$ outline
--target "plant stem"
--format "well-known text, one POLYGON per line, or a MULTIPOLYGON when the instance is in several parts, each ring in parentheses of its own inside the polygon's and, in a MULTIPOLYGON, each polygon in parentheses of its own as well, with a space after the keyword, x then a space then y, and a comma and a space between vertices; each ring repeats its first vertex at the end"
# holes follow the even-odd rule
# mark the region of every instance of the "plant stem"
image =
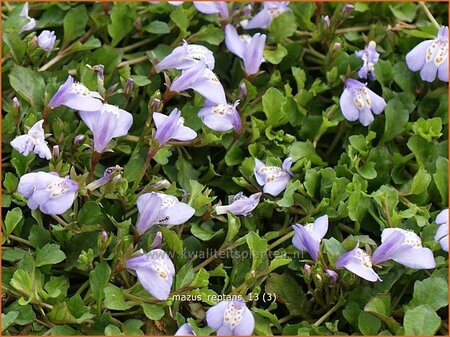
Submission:
POLYGON ((132 188, 132 193, 134 193, 139 185, 139 184, 143 178, 147 170, 149 169, 151 160, 157 152, 159 149, 159 147, 152 145, 149 149, 148 153, 147 154, 146 160, 140 173, 139 174, 138 178, 136 179, 132 188))
POLYGON ((30 242, 30 241, 27 240, 16 236, 11 234, 8 237, 9 239, 25 244, 29 246, 32 246, 30 242))
POLYGON ((97 165, 101 158, 101 153, 94 151, 92 154, 90 171, 87 179, 88 182, 91 182, 93 178, 96 165, 97 165))
POLYGON ((365 31, 370 29, 370 26, 354 26, 356 27, 351 27, 338 29, 334 32, 337 34, 344 34, 350 32, 358 32, 365 31))
POLYGON ((124 61, 118 64, 117 67, 118 68, 125 67, 123 66, 131 65, 143 62, 149 59, 147 55, 126 61, 124 61))
POLYGON ((320 326, 323 322, 329 318, 329 316, 342 306, 342 301, 338 301, 334 306, 313 324, 315 327, 320 326))
POLYGON ((429 9, 428 8, 425 4, 424 2, 420 1, 418 3, 419 5, 423 10, 433 25, 439 30, 441 27, 441 26, 433 16, 429 9))

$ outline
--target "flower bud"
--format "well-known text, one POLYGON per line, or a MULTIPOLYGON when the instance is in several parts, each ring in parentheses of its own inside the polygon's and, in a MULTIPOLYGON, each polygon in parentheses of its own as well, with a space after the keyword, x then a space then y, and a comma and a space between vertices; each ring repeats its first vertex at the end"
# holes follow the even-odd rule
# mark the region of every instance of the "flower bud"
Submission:
POLYGON ((334 271, 329 269, 326 269, 325 272, 332 280, 335 284, 337 282, 339 278, 338 274, 334 271))
POLYGON ((171 184, 167 179, 163 179, 153 184, 153 188, 156 190, 166 189, 170 188, 171 184))
POLYGON ((58 159, 58 158, 60 154, 60 149, 58 145, 54 145, 52 149, 52 154, 53 158, 58 159))
POLYGON ((240 89, 240 95, 242 100, 246 100, 247 96, 247 90, 246 86, 244 82, 242 82, 239 87, 240 89))
POLYGON ((331 24, 329 16, 328 15, 323 17, 322 18, 323 24, 325 29, 326 29, 330 28, 331 24))
POLYGON ((151 249, 157 249, 161 247, 162 239, 163 238, 162 233, 158 231, 156 234, 155 238, 153 240, 151 247, 151 249))
POLYGON ((333 51, 338 51, 341 47, 341 43, 337 42, 335 42, 333 46, 333 51))
POLYGON ((160 99, 154 98, 156 99, 153 99, 150 105, 151 111, 154 112, 161 111, 162 105, 162 101, 160 99))
POLYGON ((97 74, 99 80, 103 82, 104 78, 104 66, 100 64, 98 65, 94 65, 92 68, 97 74))
POLYGON ((12 99, 13 105, 13 107, 17 110, 21 109, 20 108, 20 103, 17 97, 15 97, 12 99))
POLYGON ((252 11, 252 7, 253 8, 252 4, 249 4, 245 5, 242 9, 241 14, 244 16, 250 16, 252 11))
POLYGON ((102 231, 100 236, 102 241, 105 242, 108 240, 108 235, 106 231, 102 231))
POLYGON ((347 4, 343 7, 342 12, 345 15, 349 15, 355 8, 355 6, 351 4, 347 4))
POLYGON ((124 90, 125 95, 130 96, 132 94, 134 86, 134 81, 131 77, 127 79, 124 90))
POLYGON ((312 275, 311 274, 311 266, 309 264, 305 264, 304 267, 304 274, 308 276, 312 275))
POLYGON ((85 136, 81 134, 80 134, 76 136, 75 135, 73 142, 74 145, 77 145, 83 142, 85 138, 85 136))

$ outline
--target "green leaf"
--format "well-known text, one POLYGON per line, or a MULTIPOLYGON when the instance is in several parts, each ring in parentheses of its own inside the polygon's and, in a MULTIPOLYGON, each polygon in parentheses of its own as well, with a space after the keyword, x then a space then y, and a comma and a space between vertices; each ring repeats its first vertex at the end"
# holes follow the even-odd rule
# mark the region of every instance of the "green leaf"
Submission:
POLYGON ((6 236, 9 236, 20 222, 21 221, 23 216, 22 211, 19 207, 16 207, 10 211, 8 211, 5 218, 6 236))
POLYGON ((109 35, 113 38, 111 42, 111 46, 114 47, 129 33, 134 30, 134 23, 137 17, 136 8, 136 4, 123 3, 115 2, 111 11, 110 18, 111 16, 111 23, 107 27, 109 35))
POLYGON ((271 87, 265 93, 262 98, 263 110, 267 118, 267 124, 274 127, 285 124, 288 120, 287 118, 287 114, 279 108, 284 105, 286 101, 286 99, 282 93, 278 89, 271 87))
POLYGON ((85 6, 84 5, 80 5, 68 11, 65 17, 63 22, 64 34, 64 43, 68 43, 84 34, 86 26, 88 22, 89 16, 85 6))
POLYGON ((367 312, 361 312, 358 317, 358 327, 362 334, 366 336, 369 335, 377 335, 379 330, 381 326, 381 322, 379 318, 367 312))
POLYGON ((126 310, 132 307, 129 305, 124 299, 123 293, 123 289, 119 288, 116 286, 112 284, 108 284, 108 285, 104 290, 105 299, 104 301, 105 305, 108 309, 115 310, 126 310))
POLYGON ((22 64, 25 55, 27 50, 27 45, 25 41, 23 41, 17 33, 10 33, 4 32, 3 35, 3 41, 5 42, 9 49, 12 57, 16 64, 22 64))
POLYGON ((101 210, 99 203, 98 203, 94 201, 88 201, 83 205, 78 214, 78 223, 82 225, 100 225, 103 216, 101 210))
POLYGON ((111 274, 111 270, 109 266, 106 262, 101 262, 103 263, 99 263, 89 275, 90 286, 92 293, 92 297, 96 300, 97 304, 97 308, 101 308, 101 304, 104 297, 104 290, 108 283, 111 274))
POLYGON ((41 111, 43 107, 43 101, 45 89, 45 83, 43 78, 41 74, 31 69, 15 65, 12 69, 9 75, 10 83, 12 87, 15 91, 37 111, 41 111))
POLYGON ((11 311, 6 314, 2 313, 1 317, 2 327, 1 331, 3 332, 8 329, 8 327, 12 325, 15 321, 18 316, 19 316, 19 312, 17 311, 11 311))
POLYGON ((392 82, 394 77, 393 76, 392 66, 390 62, 380 59, 376 65, 374 67, 374 73, 378 82, 385 86, 389 86, 391 82, 392 82))
POLYGON ((269 31, 272 38, 277 42, 283 42, 287 38, 291 36, 296 32, 297 28, 296 22, 294 14, 290 11, 287 11, 275 17, 274 17, 269 27, 269 31))
POLYGON ((60 250, 60 246, 57 244, 47 244, 42 248, 37 248, 36 253, 36 259, 35 257, 36 266, 38 267, 46 265, 51 265, 59 263, 64 260, 66 256, 63 251, 60 250))
POLYGON ((405 195, 418 195, 427 190, 428 187, 432 179, 430 174, 428 174, 428 173, 424 167, 420 167, 413 179, 407 183, 403 186, 402 187, 400 191, 405 195))
POLYGON ((404 2, 402 3, 398 3, 390 5, 389 6, 392 12, 395 16, 397 18, 404 21, 411 22, 413 21, 416 15, 417 9, 417 5, 411 2, 404 2))
POLYGON ((279 43, 275 49, 267 49, 267 47, 264 51, 264 59, 270 63, 275 64, 279 64, 288 53, 287 49, 282 45, 280 44, 279 43))
POLYGON ((438 330, 440 326, 441 322, 441 318, 427 305, 419 305, 413 309, 407 310, 404 317, 404 323, 405 335, 414 336, 420 335, 425 336, 431 336, 435 334, 438 330))
POLYGON ((386 117, 385 126, 385 130, 383 135, 381 139, 381 143, 386 142, 391 140, 405 130, 406 124, 409 118, 409 110, 405 109, 402 102, 397 98, 395 98, 388 101, 387 105, 384 112, 386 117))
POLYGON ((142 303, 141 305, 143 309, 145 315, 151 320, 159 320, 163 317, 165 313, 164 309, 161 305, 155 304, 146 303, 142 303))
POLYGON ((33 288, 34 290, 33 283, 30 273, 24 270, 19 270, 15 271, 12 278, 10 282, 13 287, 17 290, 23 295, 29 298, 33 297, 33 288))
POLYGON ((246 241, 249 247, 250 251, 252 255, 252 270, 256 270, 256 268, 262 264, 267 258, 268 245, 266 240, 259 237, 259 235, 254 232, 249 232, 246 237, 246 241))
POLYGON ((447 205, 448 195, 448 159, 443 157, 439 157, 436 161, 436 172, 433 176, 434 182, 437 188, 438 189, 442 199, 442 204, 443 204, 447 205))
MULTIPOLYGON (((4 313, 8 314, 11 312, 17 312, 18 316, 14 319, 14 324, 24 326, 31 323, 36 317, 36 315, 31 304, 22 305, 21 306, 20 301, 15 301, 15 302, 8 306, 9 307, 4 308, 4 313)), ((3 325, 4 323, 2 320, 2 328, 3 330, 3 325)))
POLYGON ((28 239, 31 245, 35 248, 41 248, 45 246, 47 244, 51 242, 51 235, 49 231, 38 225, 33 225, 31 228, 30 233, 28 239))
POLYGON ((211 25, 202 26, 200 30, 196 33, 192 35, 192 40, 193 42, 198 41, 203 41, 216 46, 220 45, 223 42, 224 38, 224 34, 223 30, 219 28, 214 25, 210 24, 211 25))
POLYGON ((158 35, 168 34, 171 32, 170 29, 170 28, 167 23, 160 21, 157 20, 153 21, 148 25, 143 28, 146 32, 158 35))
POLYGON ((162 232, 164 239, 164 241, 167 245, 170 250, 178 254, 178 255, 182 255, 183 251, 183 242, 174 231, 168 229, 164 227, 161 227, 160 230, 162 232))
POLYGON ((183 33, 187 32, 188 26, 189 28, 190 22, 189 17, 186 10, 181 6, 180 6, 175 9, 175 10, 171 11, 170 16, 171 20, 176 24, 176 26, 180 28, 180 29, 183 33))
POLYGON ((393 66, 392 72, 394 77, 394 81, 398 84, 403 91, 408 92, 413 92, 415 84, 414 76, 413 72, 411 72, 404 61, 400 61, 393 66))
POLYGON ((7 172, 5 173, 5 177, 3 183, 3 184, 5 188, 8 193, 13 193, 17 188, 19 179, 12 173, 11 172, 7 172))
POLYGON ((313 163, 319 165, 325 165, 320 156, 316 152, 312 143, 310 142, 305 142, 297 141, 292 144, 289 149, 289 155, 294 162, 298 161, 302 159, 308 159, 313 163))
POLYGON ((431 277, 422 281, 416 281, 414 285, 414 289, 413 298, 407 307, 416 307, 420 305, 428 305, 432 310, 436 311, 448 305, 448 282, 444 279, 440 277, 431 277))

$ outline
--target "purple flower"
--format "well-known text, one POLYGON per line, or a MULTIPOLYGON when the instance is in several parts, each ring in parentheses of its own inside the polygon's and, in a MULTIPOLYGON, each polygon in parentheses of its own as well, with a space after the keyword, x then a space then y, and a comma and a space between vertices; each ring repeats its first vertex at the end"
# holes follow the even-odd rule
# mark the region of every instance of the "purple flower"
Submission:
POLYGON ((393 260, 400 264, 413 269, 428 269, 436 267, 433 254, 431 250, 422 246, 420 237, 412 231, 396 228, 385 228, 381 235, 381 244, 375 251, 372 256, 372 260, 375 265, 379 265, 388 260, 393 260))
POLYGON ((448 252, 448 247, 449 243, 448 236, 448 222, 449 216, 448 209, 445 209, 438 214, 435 221, 439 226, 435 236, 435 240, 439 242, 441 246, 441 247, 444 251, 448 252))
POLYGON ((328 269, 326 269, 325 272, 332 280, 335 284, 337 282, 339 278, 338 273, 335 272, 335 271, 328 269))
POLYGON ((50 52, 53 48, 54 44, 56 40, 56 36, 54 32, 54 31, 43 30, 41 33, 37 38, 37 40, 39 47, 48 52, 50 52))
POLYGON ((226 206, 216 206, 215 210, 218 215, 227 213, 228 211, 234 215, 240 215, 247 216, 251 215, 251 213, 257 206, 259 204, 260 198, 262 194, 260 192, 250 195, 252 196, 247 197, 242 193, 244 192, 240 192, 234 196, 233 201, 230 205, 226 206))
POLYGON ((55 172, 48 173, 44 172, 27 173, 20 178, 18 188, 17 187, 18 192, 28 199, 27 205, 30 209, 34 210, 39 207, 40 211, 45 214, 61 214, 67 211, 73 204, 78 188, 78 184, 67 176, 63 179, 55 172))
POLYGON ((313 223, 309 223, 304 226, 297 224, 293 226, 295 233, 292 242, 295 247, 301 251, 307 251, 313 259, 314 261, 318 261, 318 255, 320 247, 320 243, 322 239, 325 235, 328 229, 328 216, 324 215, 316 219, 313 223))
POLYGON ((219 104, 226 102, 225 91, 218 78, 211 70, 207 68, 205 62, 202 60, 191 68, 183 70, 181 75, 174 79, 170 87, 171 91, 179 93, 189 89, 196 91, 206 99, 212 102, 219 104))
POLYGON ((255 166, 254 171, 255 177, 259 185, 263 186, 263 192, 271 195, 275 197, 279 195, 286 187, 289 181, 293 174, 290 168, 292 165, 292 159, 289 157, 283 161, 282 168, 274 166, 267 166, 260 160, 255 158, 255 166))
POLYGON ((423 81, 432 82, 436 79, 436 74, 441 81, 448 82, 448 27, 444 26, 439 31, 436 39, 423 41, 410 51, 406 56, 406 62, 410 70, 415 71, 420 71, 420 75, 423 81))
POLYGON ((19 16, 27 18, 28 22, 20 28, 19 33, 20 35, 20 33, 34 29, 36 25, 36 23, 35 19, 28 16, 29 6, 28 7, 28 2, 25 2, 24 6, 23 6, 19 16))
POLYGON ((379 58, 379 54, 376 50, 376 41, 370 41, 368 45, 364 50, 356 51, 355 55, 363 60, 364 64, 363 65, 358 72, 359 77, 362 79, 366 79, 375 80, 376 78, 373 72, 375 64, 377 64, 379 58))
POLYGON ((168 69, 177 69, 182 70, 190 68, 196 65, 200 61, 204 61, 208 69, 214 69, 215 63, 214 57, 212 52, 207 48, 201 45, 189 44, 185 41, 184 41, 183 45, 176 48, 167 56, 156 65, 155 68, 157 72, 168 69))
POLYGON ((17 136, 14 140, 10 142, 11 146, 17 151, 26 156, 31 152, 36 153, 40 158, 51 159, 51 153, 46 141, 44 131, 42 127, 44 120, 40 120, 31 127, 27 134, 17 136))
POLYGON ((158 231, 155 236, 153 240, 151 245, 151 249, 156 249, 161 247, 163 237, 161 232, 159 231, 158 231))
POLYGON ((263 9, 250 20, 248 22, 246 25, 243 25, 243 28, 247 29, 264 28, 268 28, 274 17, 275 17, 285 12, 290 10, 288 6, 289 2, 263 2, 263 9))
POLYGON ((164 145, 166 143, 171 139, 182 141, 188 141, 193 139, 197 137, 197 133, 190 128, 184 126, 184 120, 181 116, 181 111, 175 108, 168 116, 157 112, 153 113, 153 119, 157 130, 154 138, 158 141, 160 146, 164 145))
POLYGON ((263 53, 266 39, 266 35, 258 33, 251 37, 248 35, 238 35, 236 28, 233 25, 229 24, 225 26, 225 42, 229 51, 242 59, 244 64, 244 68, 247 75, 251 75, 257 73, 262 62, 264 62, 263 53))
POLYGON ((193 330, 191 325, 188 323, 183 323, 185 324, 181 325, 174 335, 175 336, 196 336, 193 330))
POLYGON ((133 122, 133 118, 130 113, 115 106, 108 104, 104 104, 98 111, 79 111, 80 117, 93 133, 94 141, 94 145, 93 143, 94 150, 100 153, 104 152, 107 146, 112 139, 113 138, 123 136, 127 134, 133 122))
POLYGON ((354 11, 355 7, 354 5, 350 4, 345 4, 345 5, 342 10, 342 13, 345 15, 347 15, 354 11))
POLYGON ((255 320, 252 314, 246 305, 244 301, 236 300, 234 301, 223 301, 212 307, 207 311, 206 316, 207 325, 216 331, 217 336, 250 336, 253 332, 255 324, 255 320))
POLYGON ((226 2, 220 1, 194 1, 193 3, 197 10, 202 13, 209 14, 220 14, 220 16, 224 19, 228 19, 229 15, 227 4, 226 2))
POLYGON ((355 121, 359 119, 362 125, 367 126, 373 122, 374 118, 373 114, 380 114, 386 108, 386 103, 384 99, 369 89, 362 83, 353 79, 347 79, 345 83, 345 88, 340 98, 340 106, 342 113, 347 120, 351 121, 355 121))
POLYGON ((363 250, 359 248, 359 241, 354 248, 350 251, 345 253, 337 260, 335 264, 336 268, 344 268, 357 275, 360 277, 372 282, 376 282, 378 280, 382 281, 372 268, 372 261, 370 255, 363 250))
POLYGON ((185 203, 179 201, 176 197, 160 193, 153 192, 142 194, 137 200, 137 206, 139 213, 137 224, 137 230, 141 235, 156 224, 169 225, 179 225, 186 222, 188 220, 194 215, 195 211, 192 207, 185 203))
POLYGON ((77 110, 90 111, 97 111, 102 109, 103 105, 102 98, 98 92, 93 92, 80 83, 74 83, 73 78, 69 75, 66 81, 58 90, 51 99, 48 104, 50 108, 55 108, 61 105, 77 110))
POLYGON ((175 272, 174 266, 168 255, 162 249, 156 249, 138 257, 134 257, 126 261, 126 268, 136 271, 137 276, 140 282, 146 291, 159 300, 166 300, 169 296, 175 272))
POLYGON ((198 113, 198 115, 202 120, 205 125, 211 129, 217 131, 228 131, 234 129, 238 131, 241 127, 240 122, 240 117, 238 112, 236 108, 239 104, 239 100, 232 105, 224 103, 223 104, 219 104, 208 102, 206 104, 198 113))

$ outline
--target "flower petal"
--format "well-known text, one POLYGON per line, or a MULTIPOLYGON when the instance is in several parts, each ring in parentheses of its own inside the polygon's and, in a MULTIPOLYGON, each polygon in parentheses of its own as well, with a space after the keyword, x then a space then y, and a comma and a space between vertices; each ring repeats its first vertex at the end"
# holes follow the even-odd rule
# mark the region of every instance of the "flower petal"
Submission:
POLYGON ((232 25, 228 23, 225 27, 225 42, 226 46, 229 51, 242 59, 244 56, 246 45, 244 41, 242 40, 237 32, 236 28, 232 25))
POLYGON ((253 333, 255 324, 255 320, 253 315, 249 309, 245 307, 241 320, 238 325, 234 328, 233 333, 234 336, 251 336, 253 333))
POLYGON ((367 88, 367 92, 371 101, 371 109, 374 114, 379 114, 383 112, 387 104, 385 100, 380 96, 375 93, 371 90, 367 88))
POLYGON ((243 28, 246 29, 267 28, 270 24, 272 20, 272 17, 270 13, 267 9, 263 9, 258 13, 250 20, 248 22, 243 28))
POLYGON ((403 265, 412 269, 430 269, 435 268, 435 262, 433 254, 431 250, 427 248, 421 247, 409 247, 405 246, 401 249, 395 254, 393 260, 403 265))
POLYGON ((156 193, 147 193, 141 195, 137 200, 136 204, 139 212, 139 215, 136 227, 139 234, 143 234, 156 223, 161 205, 162 201, 157 195, 156 193))
POLYGON ((315 220, 312 226, 312 235, 319 241, 324 237, 328 230, 328 215, 323 215, 315 220))
POLYGON ((282 173, 280 176, 273 180, 266 183, 265 184, 263 188, 264 193, 267 193, 275 197, 279 195, 282 191, 284 191, 291 177, 286 173, 282 173))
POLYGON ((358 120, 359 116, 359 111, 356 106, 354 100, 354 96, 351 91, 350 89, 345 88, 340 98, 340 103, 339 101, 341 111, 344 117, 349 121, 354 121, 358 120))
POLYGON ((428 47, 430 46, 433 41, 434 40, 427 40, 420 43, 409 52, 406 56, 406 62, 409 69, 413 71, 417 71, 421 69, 424 65, 426 60, 426 55, 428 47))
POLYGON ((207 310, 206 314, 206 321, 208 326, 213 329, 217 330, 222 327, 223 323, 223 319, 225 311, 229 305, 230 301, 222 301, 207 310))
POLYGON ((366 280, 373 282, 375 282, 379 280, 382 281, 372 268, 365 267, 365 266, 361 264, 358 260, 354 259, 354 260, 349 261, 345 266, 346 269, 366 280))

